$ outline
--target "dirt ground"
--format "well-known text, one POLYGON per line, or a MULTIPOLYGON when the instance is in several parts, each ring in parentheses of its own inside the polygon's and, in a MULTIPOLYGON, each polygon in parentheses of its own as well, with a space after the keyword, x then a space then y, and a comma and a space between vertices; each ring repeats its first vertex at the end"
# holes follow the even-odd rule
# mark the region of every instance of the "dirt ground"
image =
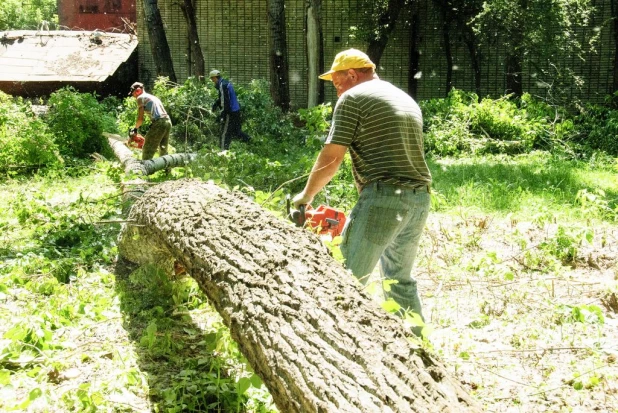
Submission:
POLYGON ((605 224, 561 225, 550 218, 542 222, 518 222, 513 219, 463 213, 459 216, 431 214, 416 265, 416 275, 430 332, 429 340, 441 356, 488 412, 618 412, 618 302, 618 226, 605 224))

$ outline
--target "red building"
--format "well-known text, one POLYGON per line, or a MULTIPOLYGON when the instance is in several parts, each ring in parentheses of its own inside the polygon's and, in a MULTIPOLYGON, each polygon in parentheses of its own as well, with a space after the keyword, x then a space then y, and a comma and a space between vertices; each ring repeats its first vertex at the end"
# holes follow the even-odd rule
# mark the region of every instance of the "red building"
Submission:
POLYGON ((134 25, 136 21, 136 0, 57 0, 58 8, 59 24, 70 30, 94 30, 128 32, 133 32, 134 30, 126 25, 134 25))

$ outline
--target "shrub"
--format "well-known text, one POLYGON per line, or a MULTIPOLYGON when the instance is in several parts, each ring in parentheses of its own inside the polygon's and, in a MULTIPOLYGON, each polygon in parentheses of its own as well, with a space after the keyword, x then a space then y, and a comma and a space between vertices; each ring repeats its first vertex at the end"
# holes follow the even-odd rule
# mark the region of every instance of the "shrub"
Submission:
POLYGON ((46 124, 33 113, 30 104, 19 98, 13 98, 6 94, 0 92, 0 170, 5 171, 12 175, 34 168, 38 168, 42 166, 54 166, 62 164, 62 159, 59 155, 58 149, 46 124))
POLYGON ((615 138, 618 136, 618 111, 610 108, 596 105, 586 105, 575 115, 574 124, 578 133, 574 135, 574 140, 579 143, 593 150, 599 150, 604 151, 613 156, 618 156, 618 139, 615 138))
POLYGON ((100 105, 96 98, 93 94, 81 93, 70 87, 66 87, 55 92, 50 97, 48 102, 49 111, 45 119, 62 154, 70 157, 85 158, 96 152, 109 154, 110 150, 106 138, 101 134, 105 130, 115 129, 115 117, 107 113, 104 105, 100 105))
MULTIPOLYGON (((216 120, 216 114, 211 113, 211 108, 216 98, 216 91, 209 80, 205 81, 194 78, 187 79, 184 84, 180 85, 172 83, 165 77, 159 77, 155 83, 153 92, 162 102, 170 116, 173 125, 172 134, 177 145, 184 146, 194 149, 198 149, 205 145, 210 146, 218 145, 219 126, 216 120)), ((136 99, 131 99, 134 103, 136 99)), ((136 107, 135 103, 131 104, 136 107)))
POLYGON ((503 153, 508 154, 525 153, 535 149, 552 149, 558 146, 562 146, 576 134, 570 114, 564 109, 556 108, 534 99, 526 93, 517 101, 504 97, 497 100, 486 98, 479 101, 475 94, 452 90, 446 99, 434 99, 420 103, 424 116, 424 129, 426 136, 426 151, 442 156, 457 155, 461 153, 483 154, 490 153, 503 153))
POLYGON ((58 21, 57 8, 57 4, 56 0, 31 0, 27 2, 20 0, 3 0, 0 3, 0 31, 12 29, 36 29, 40 27, 40 22, 45 21, 49 22, 49 29, 54 29, 58 21))

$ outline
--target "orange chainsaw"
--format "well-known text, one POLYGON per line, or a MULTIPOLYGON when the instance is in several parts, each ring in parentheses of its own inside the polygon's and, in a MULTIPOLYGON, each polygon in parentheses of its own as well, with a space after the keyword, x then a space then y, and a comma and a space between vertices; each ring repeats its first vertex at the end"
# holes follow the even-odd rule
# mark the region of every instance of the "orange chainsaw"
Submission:
POLYGON ((346 217, 343 211, 324 205, 320 205, 317 209, 313 209, 310 205, 300 205, 299 210, 292 210, 290 196, 287 196, 286 200, 287 206, 287 214, 289 219, 299 227, 308 227, 319 235, 329 235, 333 238, 341 234, 345 225, 346 217))
POLYGON ((129 131, 129 138, 127 142, 128 146, 133 148, 142 149, 145 141, 145 138, 140 134, 138 132, 136 128, 134 128, 129 131))

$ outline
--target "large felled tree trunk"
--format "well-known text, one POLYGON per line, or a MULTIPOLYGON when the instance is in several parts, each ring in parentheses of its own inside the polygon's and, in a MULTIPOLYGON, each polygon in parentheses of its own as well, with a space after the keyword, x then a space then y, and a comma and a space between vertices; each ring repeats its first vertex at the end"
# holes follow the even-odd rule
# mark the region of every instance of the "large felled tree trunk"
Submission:
POLYGON ((130 149, 126 145, 125 140, 120 135, 104 132, 103 135, 108 138, 108 142, 114 153, 121 163, 125 168, 125 173, 137 175, 146 176, 165 169, 181 166, 185 166, 196 158, 196 154, 191 154, 183 153, 167 155, 144 161, 138 159, 130 149))
POLYGON ((143 4, 145 20, 147 28, 151 50, 157 70, 157 76, 163 76, 167 77, 173 82, 177 82, 173 64, 170 49, 168 44, 164 26, 158 6, 158 0, 142 0, 143 4))
POLYGON ((232 336, 255 371, 268 387, 279 410, 286 413, 331 412, 432 412, 479 411, 474 401, 436 358, 409 340, 400 320, 382 310, 358 285, 357 281, 337 262, 329 256, 316 236, 286 223, 243 196, 197 180, 168 181, 150 189, 134 204, 120 238, 119 249, 122 256, 136 263, 156 262, 171 272, 174 260, 179 261, 196 281, 230 329, 232 336), (141 248, 133 248, 137 241, 141 248))

